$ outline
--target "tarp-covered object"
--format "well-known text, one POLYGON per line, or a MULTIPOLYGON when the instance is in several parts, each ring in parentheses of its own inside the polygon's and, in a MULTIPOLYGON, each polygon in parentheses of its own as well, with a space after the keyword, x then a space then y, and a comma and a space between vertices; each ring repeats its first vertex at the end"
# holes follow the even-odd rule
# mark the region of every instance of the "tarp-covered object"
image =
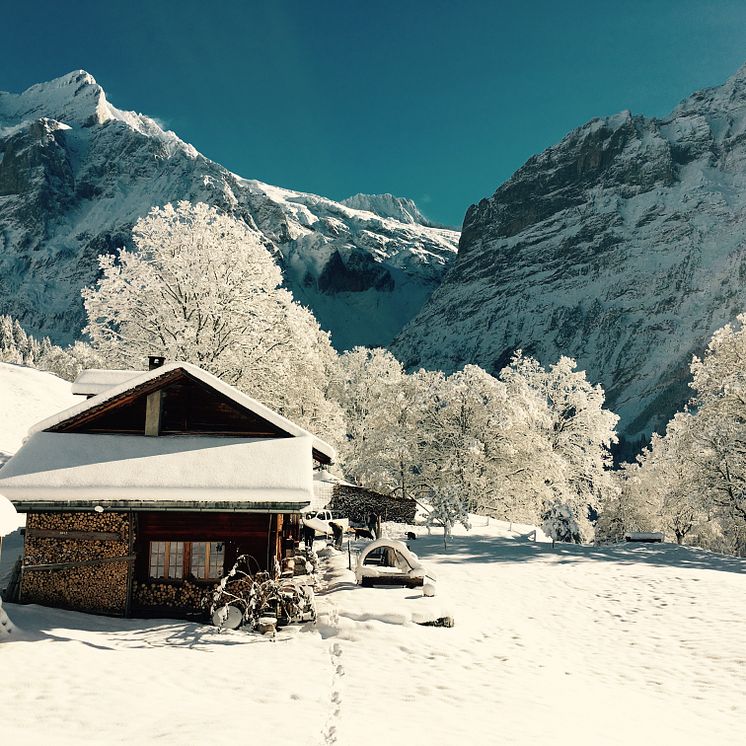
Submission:
POLYGON ((21 523, 21 519, 12 503, 7 500, 1 493, 0 495, 0 539, 18 528, 21 523))
POLYGON ((42 509, 46 506, 69 506, 139 507, 143 509, 176 508, 261 510, 302 509, 313 500, 311 436, 264 439, 194 436, 146 436, 36 432, 0 471, 0 493, 11 500, 21 509, 42 509))

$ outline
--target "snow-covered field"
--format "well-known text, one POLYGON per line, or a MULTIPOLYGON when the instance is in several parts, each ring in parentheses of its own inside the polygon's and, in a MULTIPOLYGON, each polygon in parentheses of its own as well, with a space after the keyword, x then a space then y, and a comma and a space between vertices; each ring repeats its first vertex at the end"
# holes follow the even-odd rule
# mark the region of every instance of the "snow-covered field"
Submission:
MULTIPOLYGON (((326 553, 317 624, 282 631, 275 642, 255 635, 166 620, 122 620, 15 604, 5 606, 20 634, 0 646, 3 693, 0 706, 0 744, 234 743, 301 744, 457 744, 469 739, 477 744, 618 744, 641 741, 684 744, 741 744, 746 721, 743 684, 746 674, 746 561, 675 546, 557 547, 529 540, 531 529, 477 518, 470 534, 460 530, 446 553, 440 536, 421 536, 410 546, 438 577, 436 598, 423 598, 419 590, 356 587, 345 554, 326 553), (419 626, 412 621, 449 615, 456 620, 452 629, 419 626)), ((0 452, 10 454, 18 448, 30 425, 76 402, 66 383, 48 374, 0 363, 0 452)), ((4 539, 0 581, 20 551, 21 539, 17 531, 4 539)), ((390 525, 398 539, 404 529, 390 525)))
POLYGON ((6 605, 10 615, 24 636, 0 647, 0 669, 4 675, 2 743, 145 743, 392 744, 501 744, 618 744, 636 742, 691 744, 741 744, 746 720, 743 686, 745 667, 746 561, 670 545, 621 546, 608 548, 557 546, 529 541, 527 528, 493 522, 456 537, 446 553, 440 536, 421 536, 410 545, 438 576, 438 597, 424 600, 419 590, 358 588, 352 585, 345 554, 325 558, 324 586, 318 596, 319 624, 281 632, 275 642, 258 636, 180 622, 109 619, 30 606, 6 605), (408 620, 424 611, 454 615, 453 629, 417 626, 408 620))

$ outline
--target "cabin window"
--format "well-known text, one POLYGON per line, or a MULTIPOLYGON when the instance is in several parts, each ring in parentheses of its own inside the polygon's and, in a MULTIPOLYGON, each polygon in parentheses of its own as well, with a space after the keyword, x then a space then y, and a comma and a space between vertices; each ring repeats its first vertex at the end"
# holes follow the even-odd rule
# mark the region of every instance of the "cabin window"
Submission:
POLYGON ((184 572, 184 555, 185 546, 184 542, 153 541, 150 545, 150 577, 155 578, 182 579, 184 572))
POLYGON ((224 559, 224 542, 195 542, 151 541, 150 546, 150 577, 156 579, 181 579, 190 575, 202 580, 217 580, 222 576, 224 559))
POLYGON ((193 542, 191 554, 191 572, 196 578, 205 580, 218 579, 223 575, 224 545, 222 542, 193 542))

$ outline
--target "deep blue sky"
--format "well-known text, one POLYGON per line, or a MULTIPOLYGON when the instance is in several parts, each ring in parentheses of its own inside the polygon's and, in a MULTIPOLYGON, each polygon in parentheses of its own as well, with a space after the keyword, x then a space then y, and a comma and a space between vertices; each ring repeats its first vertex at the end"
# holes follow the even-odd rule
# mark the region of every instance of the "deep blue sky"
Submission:
POLYGON ((348 2, 195 0, 25 2, 1 0, 0 90, 16 91, 81 67, 93 74, 116 106, 155 116, 206 155, 245 177, 337 198, 359 192, 390 192, 414 198, 432 219, 459 226, 468 205, 489 194, 525 160, 590 118, 623 110, 662 116, 694 89, 720 83, 746 61, 746 3, 741 0, 555 0, 546 2, 405 0, 353 0, 348 2))

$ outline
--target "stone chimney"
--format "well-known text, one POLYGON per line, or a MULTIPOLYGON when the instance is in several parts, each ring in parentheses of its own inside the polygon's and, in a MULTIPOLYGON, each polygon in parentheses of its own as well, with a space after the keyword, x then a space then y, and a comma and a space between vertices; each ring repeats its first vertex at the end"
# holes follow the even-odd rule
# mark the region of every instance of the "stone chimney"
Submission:
POLYGON ((162 366, 165 362, 165 357, 161 356, 149 356, 148 361, 149 371, 162 366))

